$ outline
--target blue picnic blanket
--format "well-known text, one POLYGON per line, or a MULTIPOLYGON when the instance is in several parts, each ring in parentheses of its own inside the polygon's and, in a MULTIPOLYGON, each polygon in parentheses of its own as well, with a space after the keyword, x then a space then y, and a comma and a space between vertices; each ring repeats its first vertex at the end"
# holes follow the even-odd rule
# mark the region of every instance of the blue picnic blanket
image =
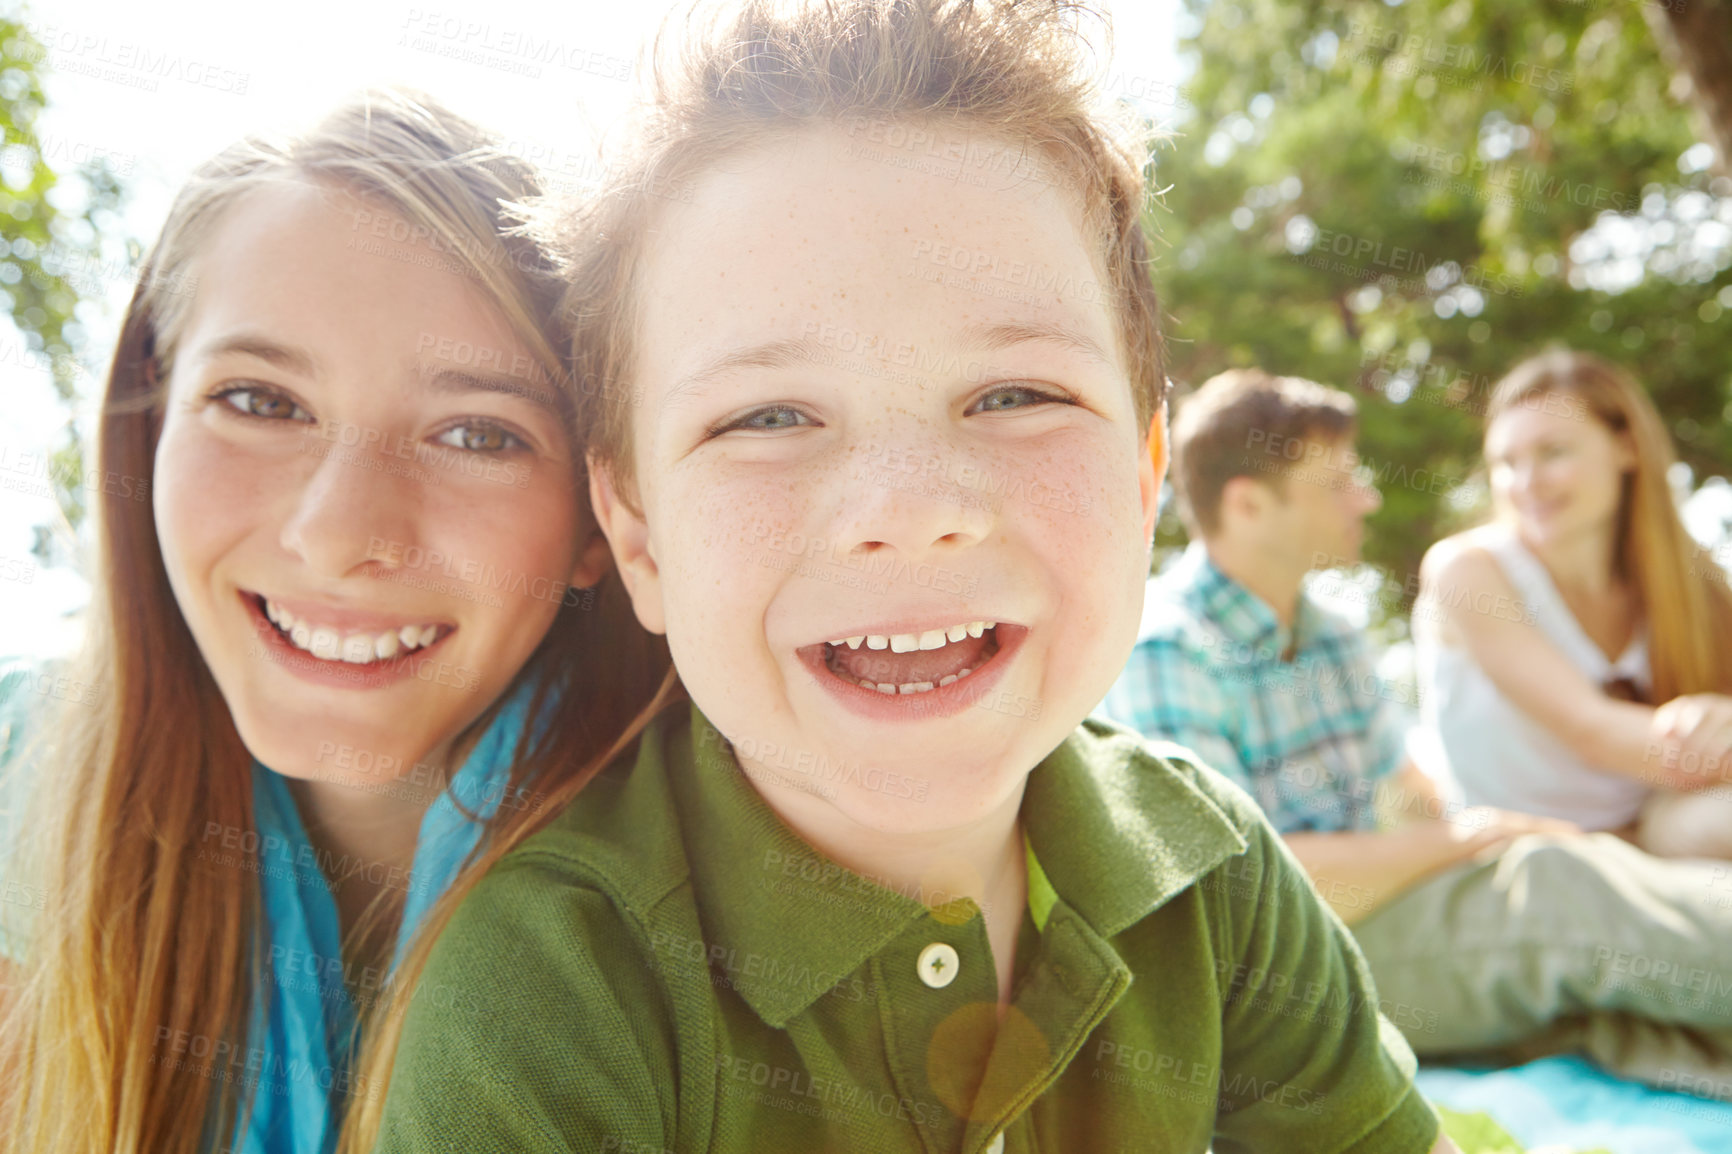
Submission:
POLYGON ((1529 1150, 1560 1146, 1573 1152, 1601 1148, 1617 1154, 1732 1154, 1732 1103, 1650 1088, 1610 1076, 1576 1057, 1548 1057, 1514 1068, 1480 1071, 1435 1067, 1422 1068, 1416 1080, 1421 1092, 1431 1101, 1457 1111, 1486 1113, 1529 1150))

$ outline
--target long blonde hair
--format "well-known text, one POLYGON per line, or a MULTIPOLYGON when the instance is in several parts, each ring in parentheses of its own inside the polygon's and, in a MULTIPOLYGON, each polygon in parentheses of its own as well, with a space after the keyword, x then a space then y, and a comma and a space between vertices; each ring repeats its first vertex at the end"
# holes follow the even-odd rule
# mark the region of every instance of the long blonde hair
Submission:
MULTIPOLYGON (((138 486, 113 485, 94 504, 98 550, 84 646, 75 663, 75 681, 104 688, 39 719, 32 761, 39 831, 16 866, 37 881, 41 899, 0 1031, 0 1150, 186 1154, 227 1141, 247 1099, 218 1072, 185 1068, 173 1056, 242 1046, 251 998, 265 996, 256 850, 246 849, 244 867, 199 860, 199 838, 210 827, 254 831, 249 755, 172 594, 149 501, 134 500, 138 486)), ((196 287, 191 271, 202 241, 240 198, 263 183, 291 179, 337 186, 385 205, 431 236, 442 254, 500 310, 576 411, 577 397, 552 333, 558 286, 540 249, 509 231, 508 206, 541 192, 532 166, 493 147, 486 133, 418 93, 383 90, 361 94, 298 139, 241 141, 199 169, 179 193, 130 303, 105 389, 97 451, 101 474, 141 482, 153 475, 166 375, 196 287)), ((528 676, 537 681, 530 717, 557 693, 554 722, 539 738, 527 726, 509 784, 570 790, 610 755, 669 678, 666 645, 637 627, 617 576, 609 575, 586 604, 567 597, 548 632, 501 700, 528 676)), ((498 700, 457 741, 464 749, 497 713, 498 700)), ((502 807, 494 829, 534 814, 502 807)))
POLYGON ((1630 374, 1590 354, 1557 348, 1521 361, 1496 386, 1487 407, 1487 428, 1502 413, 1554 393, 1575 398, 1592 417, 1616 434, 1627 435, 1635 451, 1635 468, 1625 476, 1614 528, 1613 575, 1634 587, 1647 622, 1653 702, 1661 703, 1680 695, 1703 692, 1732 693, 1732 597, 1717 567, 1687 533, 1674 502, 1668 474, 1677 457, 1652 400, 1630 374))
MULTIPOLYGON (((591 432, 591 462, 609 471, 623 500, 635 504, 635 466, 631 456, 633 350, 640 256, 663 203, 682 197, 694 177, 730 153, 805 127, 847 123, 855 118, 949 124, 990 132, 1019 145, 1074 187, 1120 320, 1119 334, 1140 426, 1146 428, 1163 403, 1166 386, 1158 310, 1142 224, 1148 139, 1144 127, 1099 108, 1087 70, 1087 29, 1107 25, 1089 4, 1069 0, 975 3, 970 0, 726 0, 688 10, 685 39, 658 37, 652 85, 600 189, 576 204, 545 202, 530 227, 558 257, 569 285, 564 312, 579 381, 579 422, 591 432)), ((363 1154, 376 1140, 405 1010, 431 951, 432 933, 421 936, 397 973, 396 996, 366 1036, 361 1074, 373 1091, 348 1114, 341 1150, 363 1154)), ((429 916, 429 927, 444 924, 480 871, 454 885, 429 916)), ((497 861, 533 831, 528 823, 493 841, 483 862, 497 861)))

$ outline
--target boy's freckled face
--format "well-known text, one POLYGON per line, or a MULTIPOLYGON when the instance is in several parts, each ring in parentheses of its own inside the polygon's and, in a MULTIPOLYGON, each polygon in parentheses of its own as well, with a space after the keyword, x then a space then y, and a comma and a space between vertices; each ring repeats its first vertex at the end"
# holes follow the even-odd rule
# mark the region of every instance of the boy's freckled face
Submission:
POLYGON ((802 782, 800 764, 830 791, 827 804, 866 826, 907 831, 951 827, 1013 800, 1026 774, 1095 706, 1125 664, 1139 620, 1159 478, 1135 419, 1110 291, 1085 242, 1071 191, 1018 175, 1011 159, 960 180, 898 167, 856 152, 846 127, 824 127, 728 157, 699 177, 691 201, 663 208, 641 265, 634 447, 648 550, 633 592, 645 623, 666 631, 683 680, 706 715, 741 746, 784 753, 745 759, 748 767, 802 782), (835 639, 948 631, 937 648, 829 647, 835 639), (914 687, 910 692, 861 687, 861 680, 914 687), (953 630, 972 622, 999 622, 995 630, 953 630))

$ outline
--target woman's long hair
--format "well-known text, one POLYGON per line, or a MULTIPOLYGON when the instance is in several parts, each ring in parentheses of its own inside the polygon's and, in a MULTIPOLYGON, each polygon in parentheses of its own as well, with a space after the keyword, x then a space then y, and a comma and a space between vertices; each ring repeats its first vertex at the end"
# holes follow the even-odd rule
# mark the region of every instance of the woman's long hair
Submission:
POLYGON ((1643 389, 1628 373, 1590 354, 1556 348, 1518 363, 1495 387, 1487 409, 1487 426, 1504 412, 1555 393, 1575 398, 1590 416, 1616 434, 1626 435, 1635 450, 1635 468, 1625 476, 1614 528, 1613 575, 1633 586, 1648 625, 1652 701, 1662 703, 1680 695, 1705 692, 1732 693, 1732 597, 1720 567, 1689 535, 1676 508, 1668 475, 1677 458, 1655 407, 1643 389))
MULTIPOLYGON (((254 838, 240 837, 242 864, 200 860, 205 830, 254 831, 248 752, 171 592, 147 494, 162 424, 163 387, 196 287, 195 256, 217 222, 242 196, 268 182, 302 180, 347 190, 426 228, 435 248, 498 309, 577 411, 578 399, 553 337, 558 288, 543 253, 509 231, 509 206, 541 192, 531 165, 496 148, 484 132, 418 93, 386 90, 363 93, 298 139, 243 141, 204 165, 178 194, 126 315, 102 402, 97 475, 120 480, 94 498, 97 557, 84 643, 69 684, 93 685, 32 727, 42 738, 19 763, 30 766, 34 835, 17 856, 40 896, 0 1027, 0 1150, 184 1154, 226 1143, 247 1100, 228 1080, 221 1054, 242 1052, 251 998, 267 996, 254 838)), ((642 724, 643 708, 665 688, 671 671, 665 644, 637 626, 617 576, 610 574, 587 601, 569 597, 503 700, 526 676, 538 679, 530 716, 539 717, 549 694, 559 694, 555 721, 540 738, 526 726, 510 786, 534 782, 521 796, 569 795, 642 724)), ((538 807, 501 808, 489 831, 538 817, 538 807)), ((497 713, 498 700, 454 744, 465 749, 497 713)), ((580 453, 585 439, 573 418, 573 442, 580 453)))

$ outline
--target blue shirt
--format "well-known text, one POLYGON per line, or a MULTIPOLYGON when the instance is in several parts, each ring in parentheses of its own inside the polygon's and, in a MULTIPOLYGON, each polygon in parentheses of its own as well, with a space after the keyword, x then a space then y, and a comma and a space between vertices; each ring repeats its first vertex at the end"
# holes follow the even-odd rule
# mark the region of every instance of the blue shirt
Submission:
POLYGON ((1393 688, 1378 677, 1364 631, 1301 593, 1292 628, 1281 626, 1272 608, 1211 562, 1201 543, 1196 543, 1149 584, 1140 636, 1126 667, 1099 711, 1150 736, 1176 741, 1250 793, 1280 833, 1374 829, 1373 787, 1402 762, 1405 723, 1393 688))

